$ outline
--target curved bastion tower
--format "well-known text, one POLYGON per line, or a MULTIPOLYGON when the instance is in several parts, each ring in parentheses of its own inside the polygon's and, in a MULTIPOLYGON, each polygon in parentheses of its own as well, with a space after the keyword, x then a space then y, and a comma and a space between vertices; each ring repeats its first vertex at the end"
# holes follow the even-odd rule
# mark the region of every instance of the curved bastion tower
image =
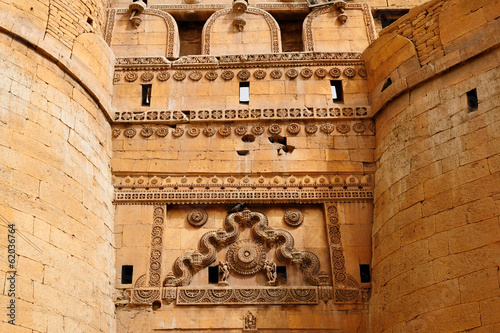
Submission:
POLYGON ((0 332, 168 333, 193 332, 373 333, 422 332, 500 332, 500 109, 500 1, 433 0, 231 1, 210 0, 0 1, 0 237, 2 294, 0 332), (10 224, 15 225, 15 238, 8 238, 10 224), (9 262, 9 250, 16 251, 15 262, 9 262))

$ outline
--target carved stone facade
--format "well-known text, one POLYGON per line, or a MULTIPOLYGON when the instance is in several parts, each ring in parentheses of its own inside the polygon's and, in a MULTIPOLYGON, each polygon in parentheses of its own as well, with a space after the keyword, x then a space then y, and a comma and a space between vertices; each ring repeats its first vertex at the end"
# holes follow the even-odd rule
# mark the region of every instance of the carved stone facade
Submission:
MULTIPOLYGON (((0 284, 8 286, 14 269, 16 292, 3 294, 6 304, 16 303, 15 327, 7 315, 0 318, 0 332, 177 332, 379 333, 384 332, 500 332, 499 243, 500 153, 498 96, 500 7, 497 1, 425 0, 322 0, 261 2, 205 0, 155 1, 96 0, 0 1, 0 220, 15 226, 16 246, 13 265, 0 267, 0 284)), ((7 237, 0 242, 0 251, 10 253, 13 244, 7 237)))

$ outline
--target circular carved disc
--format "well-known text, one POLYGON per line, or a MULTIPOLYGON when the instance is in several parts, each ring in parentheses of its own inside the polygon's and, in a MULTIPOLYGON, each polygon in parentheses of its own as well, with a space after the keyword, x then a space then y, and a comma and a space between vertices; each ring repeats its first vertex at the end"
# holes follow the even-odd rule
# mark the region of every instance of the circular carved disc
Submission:
POLYGON ((263 268, 266 255, 264 246, 259 242, 249 239, 245 239, 236 242, 229 247, 227 254, 227 260, 231 269, 232 270, 239 274, 246 275, 255 274, 263 268))
POLYGON ((187 217, 187 221, 193 226, 198 227, 202 226, 207 222, 208 216, 207 212, 205 210, 201 209, 193 209, 188 213, 187 217))

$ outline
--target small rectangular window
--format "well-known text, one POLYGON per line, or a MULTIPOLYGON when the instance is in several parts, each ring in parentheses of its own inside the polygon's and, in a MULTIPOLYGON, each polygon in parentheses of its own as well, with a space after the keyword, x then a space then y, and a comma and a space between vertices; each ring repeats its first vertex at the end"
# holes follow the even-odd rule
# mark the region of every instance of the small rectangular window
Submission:
POLYGON ((330 80, 332 97, 333 101, 339 102, 343 102, 343 96, 342 81, 340 80, 330 80))
POLYGON ((239 89, 239 102, 243 104, 248 104, 249 102, 249 89, 250 83, 248 82, 240 82, 239 89))
POLYGON ((472 112, 477 110, 478 108, 478 103, 477 90, 475 89, 472 90, 467 92, 467 100, 469 112, 472 112))
POLYGON ((151 100, 151 96, 152 84, 145 84, 143 85, 142 86, 142 106, 150 106, 151 100))
POLYGON ((211 284, 217 284, 219 281, 219 266, 209 266, 208 269, 208 279, 209 279, 208 283, 211 284))
POLYGON ((277 276, 277 280, 281 282, 281 283, 285 283, 287 279, 287 277, 286 266, 277 266, 276 272, 277 276))
POLYGON ((360 264, 360 279, 362 283, 367 283, 371 282, 370 267, 370 265, 366 264, 360 264))
POLYGON ((121 283, 124 284, 131 284, 133 280, 133 266, 131 265, 123 265, 122 268, 121 279, 121 283))

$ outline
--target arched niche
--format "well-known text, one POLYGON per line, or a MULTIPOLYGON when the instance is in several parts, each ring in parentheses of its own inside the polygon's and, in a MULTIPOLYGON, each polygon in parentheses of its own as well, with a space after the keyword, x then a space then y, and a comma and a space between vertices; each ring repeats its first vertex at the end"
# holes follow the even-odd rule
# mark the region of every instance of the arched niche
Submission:
POLYGON ((163 56, 170 59, 179 57, 179 36, 177 24, 171 15, 163 11, 155 9, 146 9, 140 15, 142 22, 136 29, 130 20, 130 11, 123 9, 118 10, 111 10, 108 21, 108 30, 106 34, 106 40, 110 45, 116 57, 148 57, 163 56))
POLYGON ((354 51, 363 52, 376 37, 373 20, 370 15, 368 5, 364 4, 350 4, 346 6, 345 13, 348 17, 346 22, 342 23, 337 18, 342 13, 333 5, 312 11, 305 19, 303 25, 303 43, 305 51, 328 52, 350 52, 354 51))
POLYGON ((216 12, 208 19, 203 29, 202 36, 202 54, 211 55, 223 55, 253 53, 276 53, 281 52, 281 38, 279 25, 271 15, 267 12, 258 8, 252 7, 248 7, 245 13, 241 15, 247 23, 241 32, 234 24, 234 19, 240 15, 233 13, 232 8, 223 9, 216 12))

